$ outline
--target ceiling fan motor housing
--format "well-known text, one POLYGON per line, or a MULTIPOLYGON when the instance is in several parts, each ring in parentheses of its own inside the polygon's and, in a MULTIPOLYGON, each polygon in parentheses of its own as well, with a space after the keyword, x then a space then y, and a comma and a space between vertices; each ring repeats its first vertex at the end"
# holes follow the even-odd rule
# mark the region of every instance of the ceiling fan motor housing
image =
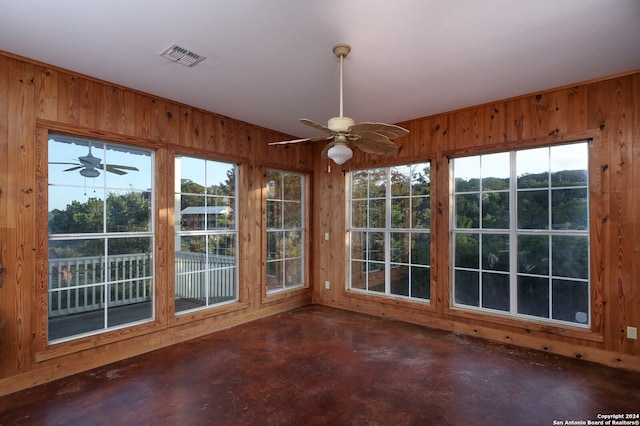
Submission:
POLYGON ((348 132, 349 128, 355 124, 354 120, 348 117, 334 117, 329 119, 327 127, 331 130, 335 132, 345 133, 348 132))

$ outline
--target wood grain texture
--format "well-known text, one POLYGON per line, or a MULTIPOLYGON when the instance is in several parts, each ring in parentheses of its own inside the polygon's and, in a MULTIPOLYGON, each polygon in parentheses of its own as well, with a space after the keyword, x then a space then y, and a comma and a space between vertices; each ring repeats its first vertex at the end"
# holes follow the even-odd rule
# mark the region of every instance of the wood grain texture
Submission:
POLYGON ((397 157, 375 156, 356 151, 352 160, 341 167, 320 159, 322 142, 273 147, 267 143, 288 139, 287 135, 60 69, 0 54, 0 259, 7 269, 0 293, 0 393, 6 393, 307 304, 312 302, 387 317, 591 360, 614 366, 639 370, 640 344, 623 336, 626 325, 640 327, 640 76, 640 72, 581 84, 400 123, 412 133, 398 142, 401 149, 397 157), (593 331, 584 331, 461 312, 450 308, 450 244, 449 155, 467 155, 575 140, 594 136, 590 162, 591 229, 592 305, 593 331), (152 322, 50 347, 46 341, 46 266, 47 130, 81 135, 152 149, 156 152, 156 319, 152 322), (385 299, 352 294, 346 289, 348 241, 345 237, 349 170, 432 160, 432 275, 430 304, 385 299), (176 153, 233 162, 239 166, 239 252, 240 302, 225 307, 176 317, 173 312, 173 161, 176 153), (274 298, 263 297, 263 172, 268 167, 310 174, 309 289, 274 298))
MULTIPOLYGON (((638 231, 640 232, 638 188, 640 184, 638 157, 640 143, 638 118, 639 76, 634 74, 539 93, 403 123, 411 132, 399 145, 411 144, 413 158, 432 157, 432 296, 430 308, 416 302, 390 301, 342 290, 313 289, 316 301, 328 305, 465 333, 588 359, 625 368, 638 369, 639 341, 626 339, 626 325, 638 326, 640 287, 638 231), (450 212, 448 155, 470 155, 576 141, 594 139, 590 155, 592 329, 586 331, 463 312, 450 307, 450 212)), ((319 222, 325 228, 345 222, 347 213, 333 207, 344 190, 344 183, 317 172, 316 190, 322 192, 317 209, 319 222)), ((315 250, 333 252, 333 256, 317 255, 316 282, 320 283, 329 278, 334 279, 343 252, 339 247, 322 242, 314 244, 315 250)), ((403 163, 404 157, 381 159, 355 155, 343 168, 350 170, 403 163)), ((316 161, 316 170, 325 166, 316 161)))

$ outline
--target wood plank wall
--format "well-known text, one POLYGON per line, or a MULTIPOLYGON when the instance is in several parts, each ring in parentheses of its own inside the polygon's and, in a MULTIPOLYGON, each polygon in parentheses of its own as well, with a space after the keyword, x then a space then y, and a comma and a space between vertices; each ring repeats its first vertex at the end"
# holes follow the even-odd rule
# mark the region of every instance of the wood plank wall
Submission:
POLYGON ((266 168, 270 167, 312 174, 313 152, 298 146, 279 151, 267 146, 267 142, 286 139, 290 136, 215 114, 0 52, 0 395, 11 392, 158 348, 183 341, 240 323, 311 303, 310 284, 305 288, 270 296, 264 290, 264 270, 262 226, 265 216, 262 193, 266 168), (62 131, 151 148, 156 152, 156 317, 155 322, 48 347, 46 338, 47 186, 47 130, 62 131), (238 220, 240 247, 239 259, 240 301, 224 308, 174 317, 173 312, 173 269, 170 254, 173 250, 173 160, 175 152, 237 163, 239 167, 240 205, 238 220))
POLYGON ((0 52, 0 395, 11 392, 268 315, 313 302, 425 325, 640 371, 640 343, 625 337, 627 325, 640 326, 640 72, 525 96, 403 123, 412 133, 400 142, 401 150, 397 158, 376 157, 356 152, 353 159, 342 167, 319 160, 322 145, 308 146, 267 147, 265 143, 290 136, 0 52), (591 266, 596 283, 592 296, 594 328, 588 332, 532 324, 457 311, 449 308, 449 175, 447 155, 491 151, 580 139, 594 137, 591 165, 592 233, 591 266), (45 289, 46 235, 38 221, 46 211, 46 129, 73 132, 151 147, 156 150, 158 239, 157 318, 153 324, 53 348, 46 346, 41 297, 45 289), (432 291, 430 304, 387 300, 346 291, 345 170, 432 160, 432 291), (170 231, 172 161, 175 151, 239 163, 243 210, 239 212, 241 303, 228 310, 173 317, 171 267, 168 255, 173 249, 170 231), (267 167, 311 173, 311 219, 310 282, 312 293, 306 289, 275 297, 265 296, 261 235, 265 212, 262 197, 263 175, 267 167))
POLYGON ((640 341, 626 338, 627 326, 640 327, 640 72, 631 72, 624 75, 547 91, 402 123, 412 133, 399 141, 400 151, 397 158, 385 158, 356 151, 352 160, 341 167, 334 165, 328 173, 327 162, 318 160, 321 147, 317 148, 314 172, 314 283, 314 302, 355 311, 387 317, 556 353, 632 370, 640 370, 640 341), (499 151, 576 140, 593 137, 594 144, 590 152, 592 311, 592 330, 588 331, 531 323, 457 310, 450 307, 449 180, 448 156, 499 151), (346 291, 347 264, 344 234, 347 214, 345 203, 346 178, 342 171, 421 161, 432 161, 432 245, 431 300, 430 304, 386 299, 377 296, 346 291), (330 281, 330 289, 325 289, 324 282, 330 281), (331 235, 328 241, 323 238, 327 232, 331 235))

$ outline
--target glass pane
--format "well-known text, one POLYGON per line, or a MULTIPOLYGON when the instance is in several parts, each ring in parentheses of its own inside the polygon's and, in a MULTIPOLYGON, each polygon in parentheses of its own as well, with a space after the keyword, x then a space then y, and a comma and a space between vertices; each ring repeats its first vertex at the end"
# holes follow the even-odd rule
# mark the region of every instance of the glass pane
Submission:
POLYGON ((465 228, 479 228, 480 209, 479 194, 475 193, 476 194, 464 194, 455 196, 456 208, 455 227, 460 229, 465 228))
POLYGON ((509 196, 509 192, 487 192, 482 194, 482 228, 487 229, 508 229, 510 225, 509 196))
POLYGON ((283 176, 284 193, 283 194, 285 200, 289 200, 302 201, 302 176, 297 174, 284 173, 283 176))
POLYGON ((112 283, 108 287, 109 300, 107 304, 107 327, 113 327, 137 321, 147 320, 152 318, 152 305, 150 297, 150 292, 152 285, 152 279, 142 280, 141 281, 112 283), (140 297, 146 293, 149 297, 140 297))
POLYGON ((367 279, 366 270, 366 263, 359 261, 351 261, 351 276, 350 287, 354 289, 366 289, 366 277, 367 279))
POLYGON ((455 234, 455 267, 471 268, 475 269, 479 268, 479 234, 455 234))
POLYGON ((98 331, 105 329, 103 304, 104 296, 104 284, 97 285, 79 289, 72 289, 50 292, 48 301, 49 305, 49 310, 48 327, 47 331, 49 341, 52 341, 76 335, 98 331), (81 312, 68 313, 79 309, 81 312))
POLYGON ((366 232, 357 232, 353 231, 350 233, 351 251, 351 258, 365 260, 366 258, 366 232))
POLYGON ((151 258, 152 258, 152 241, 151 237, 133 237, 131 238, 112 238, 108 240, 108 245, 107 267, 111 274, 107 278, 108 280, 129 279, 152 276, 153 275, 151 258))
POLYGON ((471 192, 480 190, 479 180, 480 174, 480 156, 469 157, 457 158, 453 160, 454 162, 455 192, 471 192))
POLYGON ((397 166, 391 168, 391 197, 404 196, 410 196, 410 166, 397 166))
POLYGON ((429 300, 430 298, 430 268, 426 267, 420 267, 412 266, 411 269, 411 297, 429 300))
POLYGON ((391 228, 410 228, 409 218, 410 220, 409 212, 410 206, 410 202, 409 198, 391 198, 391 228))
POLYGON ((549 273, 549 235, 520 235, 518 238, 518 272, 529 274, 543 275, 547 276, 549 273))
POLYGON ((283 274, 285 266, 284 267, 285 263, 283 260, 268 262, 267 267, 268 274, 267 275, 267 291, 279 289, 284 288, 284 281, 283 274))
POLYGON ((206 191, 208 194, 232 197, 235 195, 235 165, 232 164, 206 160, 206 179, 207 187, 206 191))
POLYGON ((104 265, 104 239, 97 239, 93 240, 58 240, 49 242, 48 269, 48 280, 50 289, 74 286, 84 286, 103 282, 105 280, 104 265))
POLYGON ((430 233, 411 233, 411 263, 414 265, 430 265, 430 233))
POLYGON ((518 293, 517 299, 518 307, 518 313, 528 315, 546 318, 549 318, 549 279, 518 275, 517 289, 518 293))
POLYGON ((284 233, 280 231, 267 231, 267 259, 271 260, 278 259, 283 259, 284 255, 283 245, 284 233))
POLYGON ((516 164, 517 188, 547 188, 549 185, 549 147, 540 148, 516 151, 516 164))
POLYGON ((385 251, 384 238, 384 233, 380 232, 369 232, 367 240, 368 242, 368 260, 375 261, 384 262, 385 251))
MULTIPOLYGON (((103 163, 97 167, 103 172, 106 170, 105 177, 105 185, 110 188, 129 189, 135 189, 141 191, 151 191, 154 173, 152 166, 151 152, 143 149, 107 144, 103 163)), ((94 147, 91 151, 98 152, 94 147)))
POLYGON ((455 270, 455 283, 454 300, 456 304, 460 304, 472 306, 479 306, 479 272, 467 271, 455 270))
POLYGON ((142 232, 151 231, 151 224, 152 204, 150 192, 118 191, 110 191, 106 201, 107 219, 107 232, 142 232))
POLYGON ((509 272, 509 256, 510 250, 509 235, 496 235, 486 234, 482 236, 482 265, 483 269, 490 270, 502 271, 509 272))
POLYGON ((385 265, 382 263, 367 262, 368 272, 368 285, 367 289, 370 291, 385 293, 385 265))
POLYGON ((101 196, 103 190, 88 193, 84 188, 78 188, 49 185, 49 213, 48 217, 49 225, 49 234, 63 234, 96 233, 104 231, 104 201, 101 196))
POLYGON ((183 194, 180 198, 180 211, 178 215, 180 222, 182 231, 193 230, 201 230, 205 229, 206 209, 206 197, 195 195, 187 195, 183 194))
POLYGON ((98 187, 103 187, 105 183, 103 168, 104 163, 104 143, 80 138, 51 134, 49 140, 48 161, 49 159, 48 170, 49 174, 48 179, 50 184, 73 186, 79 186, 91 190, 98 187))
POLYGON ((180 177, 180 187, 179 192, 189 194, 204 194, 206 187, 206 169, 205 160, 189 157, 176 157, 176 177, 180 177))
POLYGON ((298 258, 296 259, 290 259, 285 261, 285 287, 291 287, 300 286, 304 285, 303 278, 302 259, 298 258))
POLYGON ((285 228, 291 229, 292 228, 298 228, 302 227, 302 204, 299 202, 287 201, 283 202, 284 207, 283 226, 285 228))
POLYGON ((385 197, 386 193, 386 169, 373 169, 369 171, 369 193, 368 197, 371 198, 385 197))
POLYGON ((236 299, 235 275, 236 269, 233 267, 223 267, 218 263, 213 263, 214 269, 209 271, 208 272, 208 295, 207 304, 210 305, 236 299))
POLYGON ((369 221, 368 228, 384 228, 386 223, 385 217, 386 213, 386 203, 384 199, 375 199, 369 201, 369 211, 368 209, 369 217, 369 221))
POLYGON ((214 259, 216 264, 223 262, 225 267, 231 266, 235 264, 236 246, 236 234, 232 233, 226 234, 215 234, 207 236, 208 244, 208 251, 210 262, 214 259))
POLYGON ((551 147, 551 161, 552 183, 552 187, 581 186, 588 186, 588 143, 579 143, 577 144, 563 145, 551 147))
POLYGON ((267 203, 267 228, 282 228, 282 204, 280 201, 276 201, 268 200, 267 203))
POLYGON ((415 229, 426 229, 430 228, 430 197, 427 196, 423 197, 415 197, 411 199, 412 211, 412 218, 411 227, 415 229))
POLYGON ((282 177, 280 172, 269 170, 267 171, 266 182, 267 193, 266 198, 269 200, 282 200, 282 177))
POLYGON ((235 229, 234 198, 218 196, 219 197, 207 197, 208 206, 208 222, 207 229, 235 229))
POLYGON ((485 308, 506 311, 510 311, 510 301, 509 278, 509 274, 482 273, 482 306, 485 308))
POLYGON ((588 307, 589 291, 587 282, 564 280, 553 280, 552 289, 552 314, 553 319, 584 324, 588 324, 589 318, 588 314, 589 310, 588 307))
POLYGON ((352 199, 359 199, 368 197, 368 171, 352 171, 351 174, 351 185, 352 199))
POLYGON ((552 191, 552 225, 553 229, 570 230, 586 230, 588 227, 588 191, 585 187, 584 189, 564 189, 552 191))
MULTIPOLYGON (((185 253, 202 254, 202 255, 206 254, 206 241, 205 236, 198 235, 196 236, 180 236, 180 248, 176 247, 176 251, 185 252, 185 253)), ((199 257, 195 257, 192 259, 196 259, 204 265, 204 256, 199 257)))
POLYGON ((518 218, 518 229, 549 229, 549 209, 548 190, 536 190, 534 191, 518 191, 518 204, 517 208, 518 218))
POLYGON ((411 195, 414 196, 430 195, 430 163, 424 163, 422 164, 416 164, 411 167, 411 195))
POLYGON ((391 262, 398 263, 409 263, 409 233, 391 233, 391 262))
POLYGON ((392 266, 391 271, 391 285, 390 290, 391 294, 397 295, 408 296, 410 295, 409 286, 409 266, 392 266))
POLYGON ((352 227, 359 228, 366 228, 367 224, 368 200, 357 200, 351 202, 352 209, 351 213, 352 227))
POLYGON ((497 190, 504 190, 509 189, 510 165, 510 156, 508 152, 504 153, 500 153, 484 155, 481 156, 482 190, 484 191, 497 190))
POLYGON ((285 258, 289 258, 302 256, 302 231, 285 231, 284 234, 285 242, 284 240, 285 250, 285 258))
POLYGON ((588 279, 589 265, 589 259, 588 236, 552 236, 552 275, 558 277, 566 277, 588 279))

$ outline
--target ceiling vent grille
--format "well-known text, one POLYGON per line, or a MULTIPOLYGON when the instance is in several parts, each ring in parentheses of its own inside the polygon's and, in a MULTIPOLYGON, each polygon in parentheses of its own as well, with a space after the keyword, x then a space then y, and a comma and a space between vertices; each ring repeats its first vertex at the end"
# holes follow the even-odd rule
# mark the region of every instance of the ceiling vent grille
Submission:
POLYGON ((191 67, 207 58, 187 49, 177 45, 178 44, 173 44, 159 55, 172 61, 186 66, 191 67))

